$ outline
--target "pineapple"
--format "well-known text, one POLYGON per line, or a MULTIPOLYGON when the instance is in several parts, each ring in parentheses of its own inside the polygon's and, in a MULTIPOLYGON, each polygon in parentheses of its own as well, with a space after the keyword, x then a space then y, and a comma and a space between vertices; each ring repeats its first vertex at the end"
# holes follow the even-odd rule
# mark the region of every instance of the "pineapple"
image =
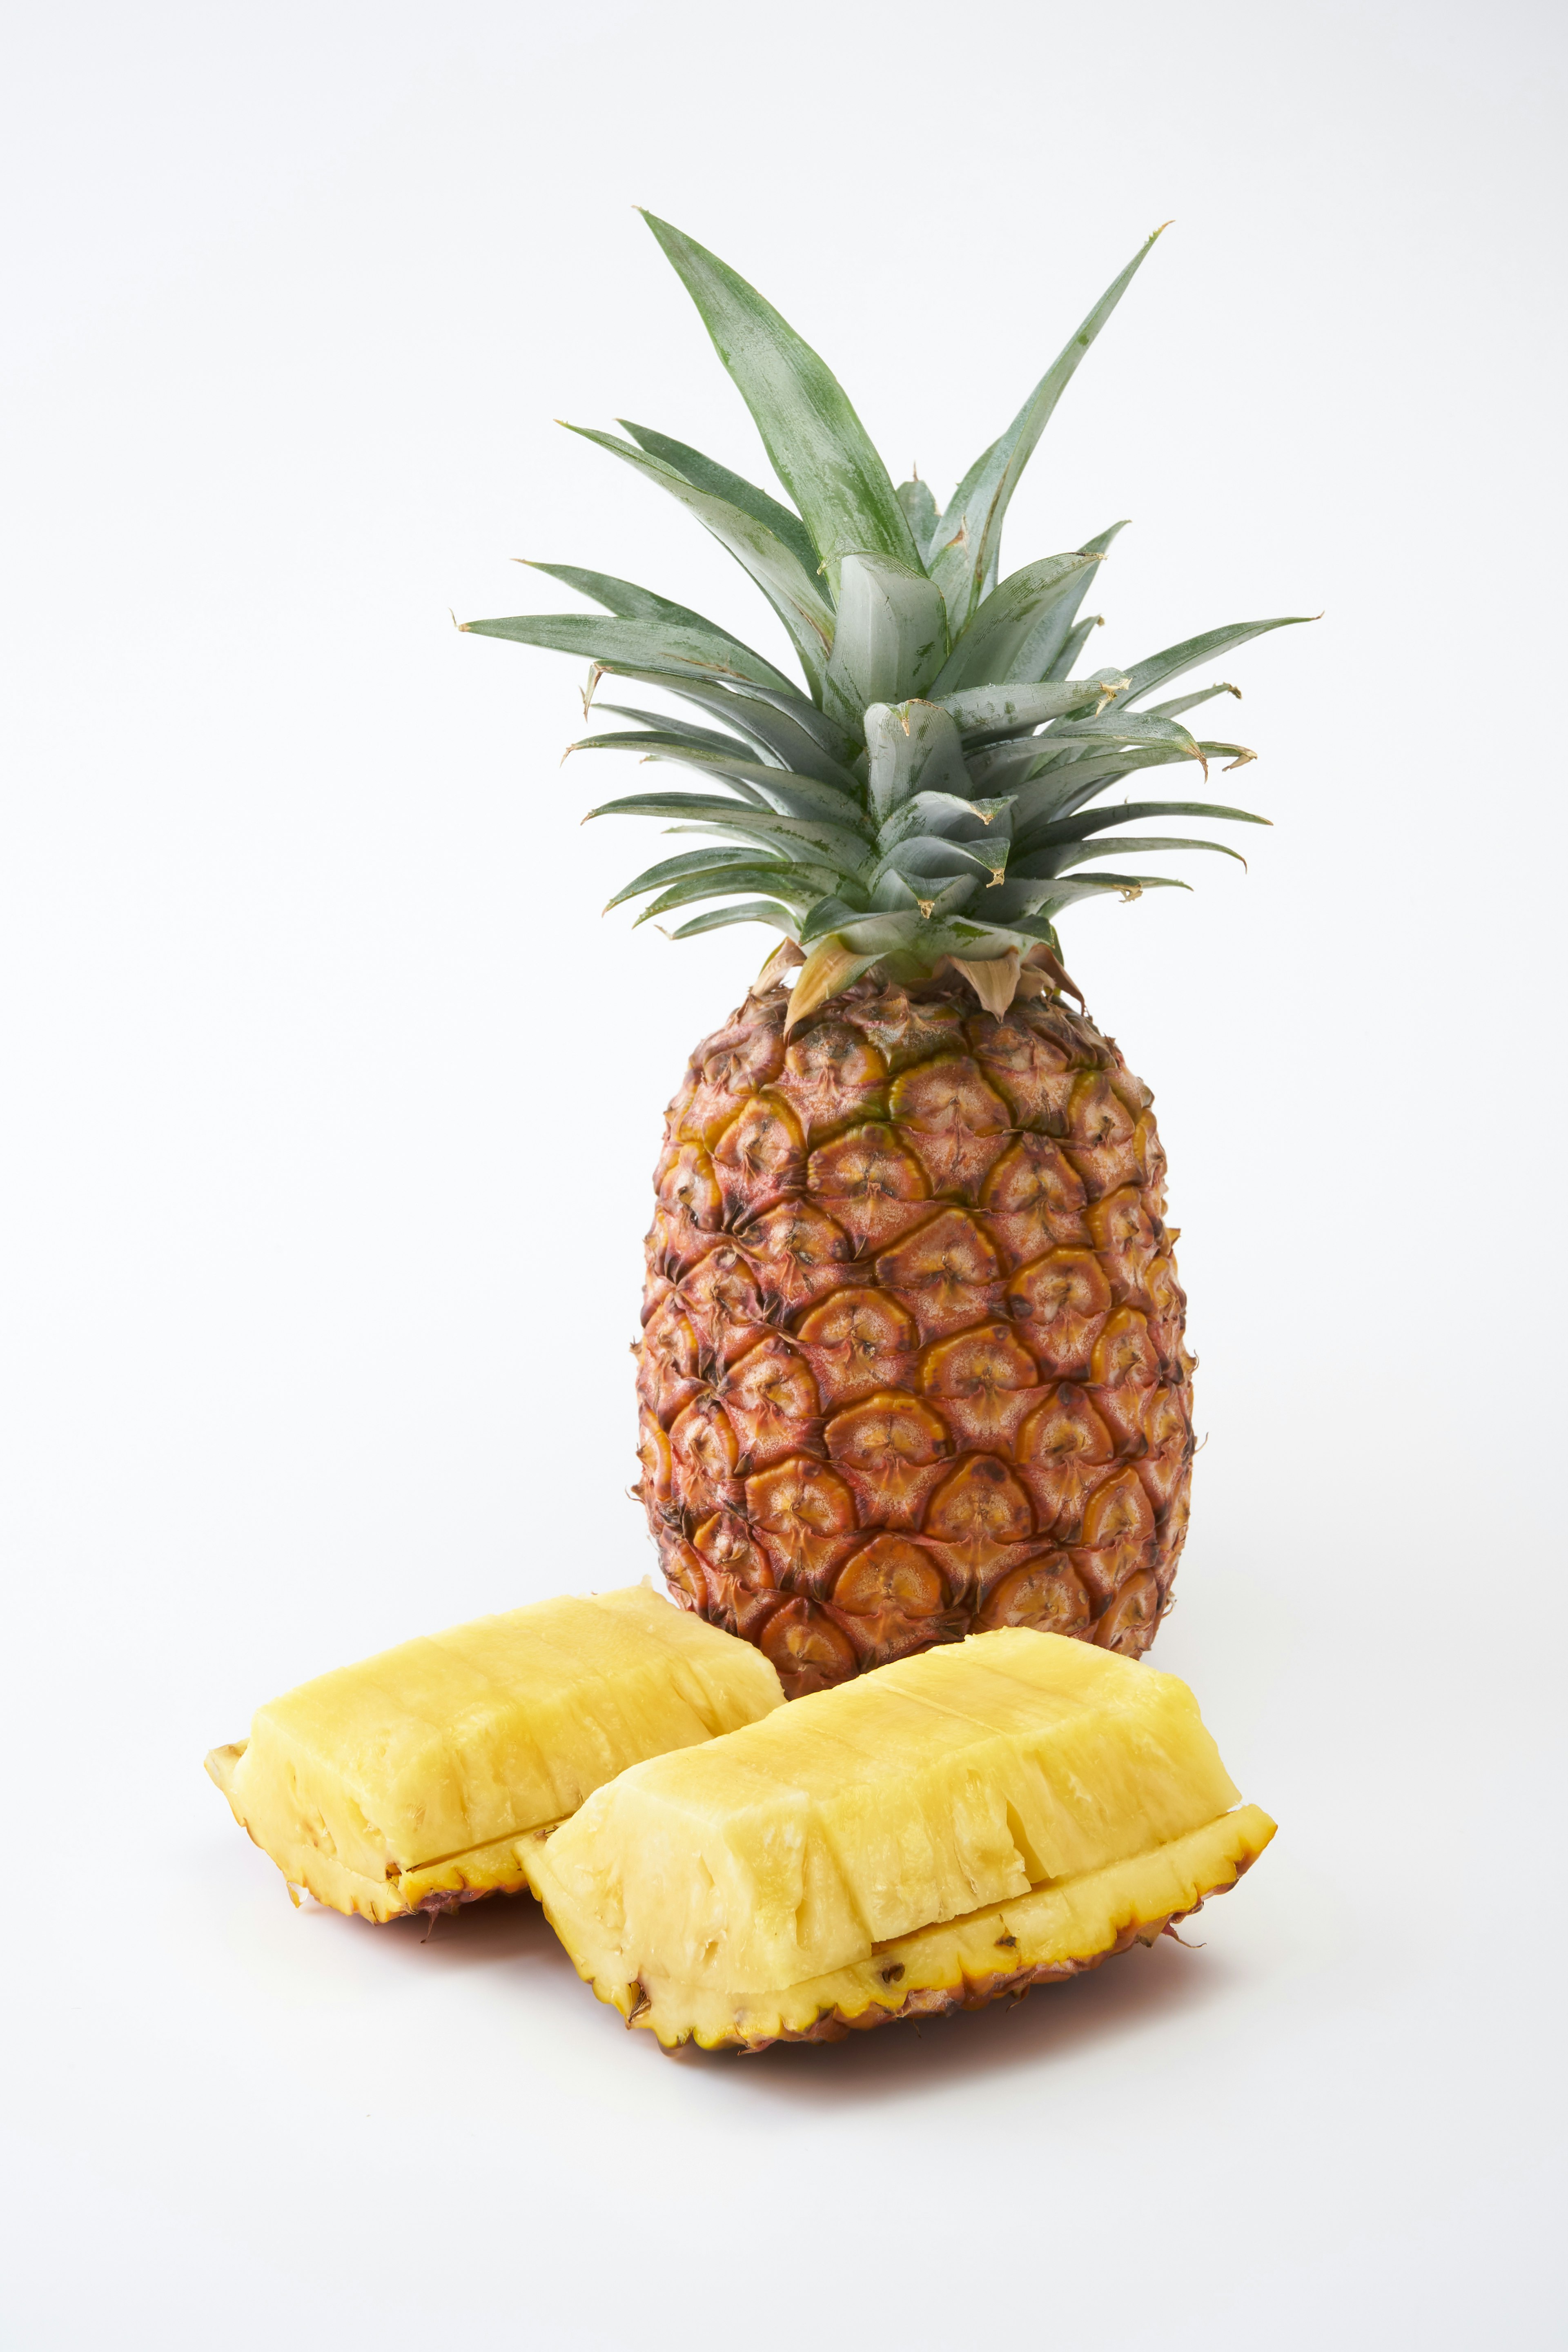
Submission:
POLYGON ((1178 816, 1264 823, 1243 809, 1185 799, 1103 801, 1108 790, 1163 763, 1250 761, 1244 746, 1194 735, 1186 714, 1236 687, 1221 682, 1150 702, 1178 677, 1286 621, 1237 623, 1187 638, 1131 665, 1074 674, 1099 617, 1079 612, 1121 526, 1001 577, 1000 529, 1011 493, 1063 389, 1155 241, 1135 255, 942 512, 918 478, 896 489, 836 379, 780 316, 715 255, 648 215, 759 428, 791 508, 684 444, 640 425, 585 436, 679 500, 741 562, 785 627, 804 685, 703 616, 622 580, 562 564, 538 566, 605 609, 468 623, 476 633, 587 656, 586 709, 606 675, 662 691, 683 713, 608 705, 631 725, 572 748, 628 751, 686 772, 686 782, 608 802, 591 814, 653 816, 703 843, 650 866, 609 900, 648 899, 638 921, 695 906, 675 938, 758 921, 783 935, 744 1003, 699 1045, 670 1108, 658 1170, 639 1355, 642 1496, 669 1586, 688 1608, 761 1645, 794 1697, 973 1631, 1033 1627, 1139 1655, 1168 1607, 1190 1507, 1193 1375, 1151 1093, 1090 1019, 1062 962, 1056 918, 1080 901, 1181 885, 1125 866, 1151 852, 1228 849, 1209 839, 1111 829, 1178 816))
POLYGON ((1074 1974, 1165 1927, 1235 1881, 1273 1836, 1273 1822, 1237 1796, 1184 1684, 1062 1636, 1010 1627, 930 1651, 801 1702, 711 1743, 639 1764, 597 1792, 564 1827, 522 1838, 517 1851, 552 1924, 597 1996, 671 2046, 693 2038, 706 2047, 839 2039, 850 2030, 971 2006, 1074 1974))
POLYGON ((751 1722, 784 1703, 777 1677, 759 1653, 683 1614, 646 1588, 637 1587, 592 1597, 549 1600, 411 1643, 309 1683, 258 1710, 248 1740, 213 1750, 206 1766, 241 1824, 283 1872, 295 1902, 302 1887, 325 1905, 380 1922, 416 1910, 437 1912, 494 1892, 521 1892, 526 1882, 517 1846, 521 1834, 563 1819, 626 1767, 670 1748, 703 1742, 751 1722))

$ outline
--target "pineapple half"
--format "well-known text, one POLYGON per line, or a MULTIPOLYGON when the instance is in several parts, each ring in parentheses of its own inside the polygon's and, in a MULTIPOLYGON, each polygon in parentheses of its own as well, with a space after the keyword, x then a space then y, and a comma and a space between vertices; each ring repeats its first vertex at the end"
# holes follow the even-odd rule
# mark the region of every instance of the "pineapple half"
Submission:
POLYGON ((518 1842, 527 1876, 580 1972, 630 2023, 650 2028, 662 2042, 759 2049, 774 2041, 837 2040, 849 2031, 987 2002, 1075 1974, 1162 1930, 1237 1880, 1274 1835, 1273 1822, 1235 1790, 1185 1685, 1114 1654, 1047 1633, 1005 1628, 930 1651, 798 1702, 719 1740, 639 1764, 600 1790, 565 1824, 518 1842))
POLYGON ((734 1731, 784 1703, 775 1672, 759 1654, 637 1586, 589 1598, 554 1598, 415 1641, 311 1681, 258 1710, 248 1740, 214 1749, 205 1763, 240 1824, 281 1869, 296 1904, 301 1887, 324 1905, 377 1921, 525 1887, 519 1839, 573 1813, 588 1795, 633 1763, 734 1731))
POLYGON ((657 818, 692 843, 639 873, 608 900, 647 899, 640 921, 687 909, 674 938, 757 921, 784 935, 743 1005, 698 1045, 672 1104, 658 1168, 638 1360, 643 1501, 668 1583, 687 1607, 762 1645, 794 1697, 967 1633, 1025 1624, 1137 1654, 1166 1611, 1187 1524, 1193 1450, 1192 1376, 1152 1097, 1110 1038, 1068 1005, 1057 919, 1078 904, 1175 886, 1145 857, 1228 846, 1163 829, 1171 817, 1261 823, 1239 807, 1138 795, 1145 771, 1251 760, 1240 744, 1194 735, 1187 716, 1235 685, 1173 683, 1287 621, 1248 620, 1203 631, 1125 665, 1077 673, 1099 618, 1082 614, 1122 524, 1001 575, 1000 536, 1010 497, 1060 396, 1154 242, 1141 247, 940 511, 925 482, 894 483, 836 378, 774 309, 713 253, 648 215, 754 420, 790 506, 682 442, 637 424, 586 436, 699 520, 752 576, 794 646, 798 679, 706 617, 624 579, 552 562, 536 567, 604 609, 469 622, 473 632, 588 659, 587 704, 606 675, 674 699, 674 711, 609 704, 629 725, 572 748, 636 753, 675 779, 589 812, 657 818))

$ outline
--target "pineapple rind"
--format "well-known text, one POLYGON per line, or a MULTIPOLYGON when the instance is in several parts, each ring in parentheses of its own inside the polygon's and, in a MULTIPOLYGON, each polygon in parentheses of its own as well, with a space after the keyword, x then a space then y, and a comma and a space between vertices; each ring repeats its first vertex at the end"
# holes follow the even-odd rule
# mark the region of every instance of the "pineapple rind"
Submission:
POLYGON ((590 1793, 628 1766, 672 1748, 706 1742, 783 1704, 776 1675, 757 1653, 670 1606, 644 1586, 605 1594, 539 1602, 411 1643, 316 1679, 258 1711, 249 1740, 212 1751, 206 1766, 241 1825, 280 1868, 292 1891, 303 1887, 323 1904, 377 1921, 527 1885, 516 1846, 523 1832, 566 1819, 590 1793))
MULTIPOLYGON (((1022 1994, 1034 1985, 1079 1973, 1136 1941, 1147 1941, 1235 1883, 1274 1837, 1275 1823, 1250 1803, 1147 1853, 1031 1890, 1023 1896, 890 1940, 865 1959, 778 1991, 730 1993, 646 1975, 630 1985, 584 1974, 599 1999, 616 2009, 628 2024, 649 2028, 666 2049, 694 2040, 700 2047, 756 2050, 780 2040, 835 2040, 847 2032, 1022 1994)), ((544 1840, 538 1834, 519 1843, 538 1891, 544 1840)), ((561 1933, 546 1893, 545 1912, 561 1933)))
MULTIPOLYGON (((507 1838, 389 1877, 373 1878, 322 1852, 301 1846, 285 1860, 271 1854, 284 1874, 295 1903, 304 1892, 324 1906, 381 1924, 415 1912, 444 1910, 493 1893, 519 1894, 529 1890, 529 1880, 521 1855, 522 1838, 507 1838)), ((247 1745, 242 1741, 216 1748, 205 1759, 208 1775, 235 1806, 231 1787, 234 1771, 247 1745)), ((236 1818, 258 1844, 255 1833, 236 1809, 236 1818)))

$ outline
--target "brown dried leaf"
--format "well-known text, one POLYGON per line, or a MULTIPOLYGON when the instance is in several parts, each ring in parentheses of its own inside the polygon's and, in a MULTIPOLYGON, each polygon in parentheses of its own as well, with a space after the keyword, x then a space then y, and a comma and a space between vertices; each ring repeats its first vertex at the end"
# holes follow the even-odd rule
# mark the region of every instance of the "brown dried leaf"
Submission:
POLYGON ((1008 1009, 1017 990, 1021 961, 1017 949, 1014 947, 999 957, 980 961, 951 957, 951 965, 968 981, 986 1011, 999 1017, 1008 1009))

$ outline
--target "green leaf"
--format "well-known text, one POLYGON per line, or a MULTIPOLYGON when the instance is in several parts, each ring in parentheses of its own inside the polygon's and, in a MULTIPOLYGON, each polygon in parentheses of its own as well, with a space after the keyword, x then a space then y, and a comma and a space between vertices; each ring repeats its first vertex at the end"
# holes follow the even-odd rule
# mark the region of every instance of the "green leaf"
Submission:
POLYGON ((721 718, 786 768, 858 790, 849 765, 854 751, 843 730, 794 688, 772 689, 744 680, 702 681, 681 678, 679 682, 666 671, 616 671, 678 694, 681 698, 721 718))
POLYGON ((672 940, 679 940, 734 925, 754 921, 768 924, 792 939, 795 935, 796 919, 792 910, 767 898, 742 902, 735 907, 714 909, 680 926, 669 935, 672 940))
POLYGON ((973 841, 987 834, 998 817, 1004 818, 999 834, 1010 836, 1013 797, 982 800, 952 793, 922 789, 908 797, 880 825, 878 835, 878 848, 884 853, 900 842, 920 833, 941 835, 949 838, 973 841))
POLYGON ((858 731, 869 705, 899 702, 921 695, 940 669, 946 653, 945 613, 940 593, 924 574, 861 550, 848 550, 842 558, 835 640, 826 675, 825 707, 848 729, 858 731))
POLYGON ((810 906, 820 887, 781 866, 764 861, 756 864, 693 874, 672 885, 637 917, 634 928, 679 907, 704 899, 731 897, 742 890, 767 890, 800 911, 810 906))
POLYGON ((1061 720, 1053 724, 1041 740, 1043 749, 1053 750, 1078 743, 1110 743, 1142 748, 1145 746, 1168 747, 1181 756, 1205 760, 1199 743, 1179 721, 1128 710, 1122 699, 1099 716, 1061 720))
POLYGON ((922 561, 926 557, 939 518, 933 496, 928 484, 916 477, 898 486, 896 495, 922 561))
POLYGON ((675 763, 691 764, 712 761, 725 776, 739 799, 754 807, 768 807, 773 804, 738 772, 749 762, 749 747, 742 742, 735 743, 732 752, 715 739, 720 747, 714 751, 675 733, 626 733, 583 740, 568 747, 568 752, 585 750, 637 750, 644 761, 664 759, 675 763), (729 772, 732 761, 735 772, 729 772))
POLYGON ((1237 808, 1183 801, 1145 801, 1117 803, 1078 814, 1037 830, 1035 839, 1040 846, 1053 841, 1069 841, 1080 839, 1121 823, 1169 814, 1194 814, 1205 817, 1270 825, 1272 821, 1237 808))
POLYGON ((1064 389, 1161 233, 1157 229, 1104 294, 1030 395, 1013 422, 965 478, 939 524, 931 570, 942 589, 953 631, 964 626, 984 590, 988 574, 997 566, 1002 523, 1016 486, 1064 389))
POLYGON ((1016 877, 1058 876, 1088 863, 1124 854, 1144 855, 1202 849, 1225 855, 1247 866, 1242 855, 1224 845, 1200 839, 1154 836, 1114 835, 1063 842, 1019 859, 1012 870, 1016 877))
MULTIPOLYGON (((1038 560, 1003 581, 983 602, 953 644, 952 650, 932 687, 933 697, 942 700, 965 688, 1014 680, 1033 683, 1042 676, 1045 663, 1035 652, 1062 600, 1071 598, 1075 607, 1103 555, 1076 551, 1038 560)), ((1064 621, 1056 643, 1067 633, 1064 621)))
POLYGON ((824 901, 820 908, 811 908, 802 927, 802 945, 836 930, 853 952, 871 958, 915 945, 928 927, 916 907, 903 912, 868 916, 856 913, 837 901, 824 901))
POLYGON ((921 791, 912 804, 922 810, 940 829, 955 833, 955 838, 979 838, 978 835, 956 834, 956 826, 967 821, 989 829, 1014 806, 1016 795, 1007 795, 985 798, 963 797, 939 792, 921 791), (943 827, 939 821, 949 816, 953 823, 943 827))
POLYGON ((837 928, 848 945, 859 952, 880 954, 908 944, 923 950, 933 929, 944 916, 966 905, 982 885, 978 875, 958 877, 917 896, 913 911, 898 910, 855 917, 849 924, 840 923, 837 928))
POLYGON ((670 751, 652 753, 649 758, 718 774, 760 793, 789 814, 816 817, 862 833, 868 845, 873 835, 862 810, 858 789, 852 797, 840 789, 764 763, 709 752, 695 747, 678 747, 670 751))
POLYGON ((1155 746, 1140 751, 1119 750, 1100 757, 1070 759, 1042 765, 1040 772, 1017 786, 1014 822, 1016 845, 1034 846, 1048 835, 1049 824, 1075 813, 1099 793, 1131 775, 1186 756, 1169 747, 1155 746))
POLYGON ((567 747, 568 751, 587 749, 643 749, 684 743, 743 758, 750 758, 752 747, 744 740, 692 725, 677 715, 647 712, 634 708, 595 702, 595 709, 644 723, 640 730, 584 738, 567 747))
POLYGON ((1046 672, 1047 677, 1053 681, 1068 679, 1075 665, 1095 628, 1104 625, 1102 615, 1092 615, 1076 625, 1064 641, 1063 646, 1046 672))
POLYGON ((617 421, 647 453, 683 477, 693 488, 713 493, 763 524, 791 551, 809 578, 817 578, 819 559, 801 517, 760 488, 689 446, 624 418, 617 421))
MULTIPOLYGON (((604 913, 647 891, 659 888, 688 875, 700 872, 712 872, 722 866, 755 867, 760 854, 752 847, 727 848, 711 844, 703 849, 686 853, 658 862, 622 887, 606 902, 604 913)), ((789 870, 782 858, 776 863, 781 875, 789 870)))
POLYGON ((1132 667, 1128 674, 1131 682, 1127 699, 1131 701, 1213 656, 1281 626, 1302 625, 1319 616, 1295 615, 1224 626, 1174 645, 1132 667))
POLYGON ((931 702, 912 699, 898 705, 874 704, 864 713, 868 758, 868 797, 872 815, 880 823, 921 788, 938 789, 961 794, 968 793, 969 783, 958 728, 950 713, 931 702))
MULTIPOLYGON (((1205 761, 1224 760, 1229 770, 1252 763, 1258 755, 1250 748, 1229 742, 1200 739, 1199 748, 1205 761)), ((1154 716, 1159 714, 1152 711, 1148 715, 1154 716)))
POLYGON ((698 488, 674 469, 615 436, 571 425, 568 429, 610 452, 668 491, 690 511, 742 565, 768 599, 790 635, 815 696, 819 696, 834 635, 834 614, 819 593, 814 576, 768 525, 711 491, 698 488))
POLYGON ((984 873, 990 879, 997 878, 1006 868, 1010 845, 1005 838, 990 842, 959 842, 949 836, 922 832, 898 842, 885 852, 865 880, 872 892, 888 874, 896 874, 919 895, 919 884, 945 881, 958 876, 984 873))
POLYGON ((890 870, 867 887, 870 905, 875 910, 906 910, 914 906, 913 894, 901 877, 890 870))
POLYGON ((843 827, 745 804, 714 795, 672 793, 630 795, 590 811, 584 821, 608 814, 630 814, 700 821, 706 827, 761 839, 765 846, 773 846, 773 839, 802 842, 827 859, 835 870, 861 879, 873 860, 867 843, 843 827))
MULTIPOLYGON (((968 512, 989 467, 994 459, 998 445, 994 441, 982 453, 963 477, 932 533, 926 554, 927 568, 937 577, 940 560, 951 536, 942 527, 949 516, 963 516, 968 512)), ((994 587, 999 571, 998 552, 994 550, 986 572, 977 578, 978 596, 984 596, 994 587)), ((950 599, 949 604, 950 631, 955 633, 963 627, 969 614, 955 613, 950 599)))
POLYGON ((1015 928, 1039 938, 1046 938, 1047 910, 1054 911, 1092 897, 1118 894, 1136 896, 1150 888, 1173 887, 1190 891, 1192 886, 1177 877, 1112 874, 1095 877, 1077 876, 1052 881, 1035 919, 1015 919, 1015 928))
POLYGON ((1149 716, 1177 717, 1222 694, 1228 694, 1240 700, 1240 689, 1228 683, 1221 682, 1197 691, 1151 707, 1149 716))
MULTIPOLYGON (((1097 623, 1093 618, 1081 629, 1075 625, 1084 593, 1099 574, 1087 574, 1080 583, 1051 606, 1014 674, 1048 680, 1068 675, 1082 646, 1097 623), (1064 662, 1062 658, 1070 644, 1072 650, 1064 662)), ((1123 519, 1086 542, 1080 552, 1105 556, 1127 523, 1123 519)))
POLYGON ((1022 944, 1013 924, 991 920, 980 921, 973 909, 966 910, 942 923, 932 923, 924 946, 925 958, 943 954, 966 960, 985 961, 1003 954, 1014 946, 1022 944))
MULTIPOLYGON (((965 751, 965 761, 973 792, 1006 790, 1026 793, 1032 779, 1040 774, 1057 775, 1094 766, 1108 778, 1112 768, 1121 772, 1126 753, 1109 754, 1098 764, 1080 759, 1075 761, 1050 751, 1049 739, 1031 732, 985 742, 965 751)), ((1026 799, 1031 814, 1036 813, 1036 800, 1026 799)))
POLYGON ((603 618, 597 614, 517 615, 459 625, 466 632, 579 656, 605 670, 621 670, 644 675, 658 670, 671 677, 691 676, 717 680, 740 679, 788 689, 788 680, 754 652, 704 622, 699 626, 641 619, 603 618))
POLYGON ((563 583, 620 618, 669 624, 677 627, 710 631, 714 627, 703 615, 627 581, 582 567, 547 563, 533 559, 517 559, 519 562, 563 583))
MULTIPOLYGON (((937 698, 964 733, 994 733, 1005 730, 1018 734, 1094 704, 1101 698, 1100 683, 1093 679, 1073 681, 981 685, 937 698)), ((1052 739, 1041 738, 1041 750, 1052 739)))
POLYGON ((837 894, 829 893, 821 897, 806 909, 801 920, 798 937, 800 945, 807 946, 837 930, 843 922, 864 919, 865 909, 857 909, 837 894))
POLYGON ((723 362, 751 411, 773 465, 805 523, 837 599, 841 557, 849 549, 865 549, 918 569, 920 557, 887 471, 842 389, 822 361, 760 294, 710 251, 647 211, 643 215, 690 294, 723 362))

